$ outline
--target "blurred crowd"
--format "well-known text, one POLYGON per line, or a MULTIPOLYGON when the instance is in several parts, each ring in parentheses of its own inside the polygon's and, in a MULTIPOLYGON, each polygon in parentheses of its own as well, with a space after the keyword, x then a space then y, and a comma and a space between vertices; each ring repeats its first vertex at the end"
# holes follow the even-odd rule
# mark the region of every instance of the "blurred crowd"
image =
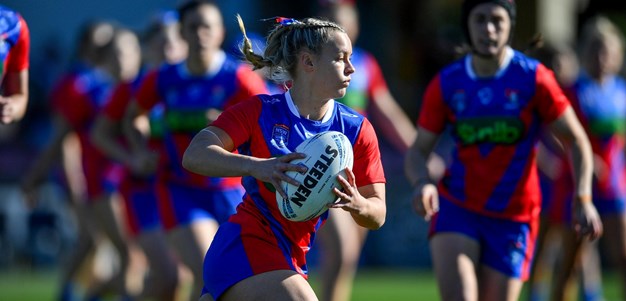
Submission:
MULTIPOLYGON (((139 298, 158 296, 164 300, 197 298, 201 280, 201 259, 210 241, 197 238, 213 233, 218 224, 196 223, 195 212, 188 212, 189 223, 182 228, 182 216, 159 217, 157 201, 150 199, 153 175, 161 167, 176 173, 175 166, 153 157, 160 147, 181 147, 185 139, 161 146, 163 134, 175 124, 180 131, 194 132, 216 118, 223 108, 213 104, 199 115, 169 114, 168 129, 163 126, 163 106, 154 100, 162 84, 158 75, 167 66, 189 62, 184 74, 197 76, 200 83, 208 82, 214 90, 188 93, 223 93, 225 99, 285 90, 241 62, 241 34, 230 12, 237 12, 237 1, 218 1, 214 11, 197 13, 211 22, 207 29, 199 29, 201 21, 182 23, 181 14, 196 15, 185 10, 185 0, 178 5, 154 10, 141 26, 131 27, 114 18, 92 18, 75 29, 71 53, 67 53, 51 38, 34 37, 42 47, 31 50, 26 113, 0 126, 0 269, 22 264, 61 267, 59 295, 66 300, 79 292, 89 297, 115 293, 139 298), (220 59, 249 71, 244 77, 211 83, 220 59), (91 183, 102 175, 90 175, 90 167, 94 173, 105 171, 104 181, 91 183), (245 86, 244 92, 228 90, 233 86, 245 86), (188 290, 181 293, 179 283, 185 283, 188 290), (205 40, 198 31, 211 31, 205 40), (176 233, 167 238, 162 232, 176 233), (139 209, 143 214, 127 213, 139 209)), ((369 233, 355 229, 338 231, 347 227, 338 215, 327 228, 336 228, 332 234, 319 233, 325 247, 311 255, 313 266, 327 267, 324 300, 349 300, 351 279, 359 266, 405 266, 430 269, 426 223, 415 217, 410 206, 411 188, 403 173, 403 157, 416 135, 415 123, 426 85, 441 67, 455 60, 463 52, 463 35, 456 20, 461 1, 314 1, 303 3, 273 0, 264 5, 253 4, 244 9, 257 52, 263 51, 268 18, 319 16, 342 25, 365 60, 362 71, 370 77, 361 89, 345 96, 346 104, 371 118, 379 136, 388 184, 388 222, 382 230, 369 233)), ((576 12, 576 39, 570 43, 538 39, 529 44, 538 27, 523 19, 513 44, 551 69, 568 97, 574 101, 577 115, 585 126, 595 152, 595 175, 608 200, 613 186, 624 190, 626 165, 616 153, 625 152, 626 85, 623 66, 625 22, 611 14, 609 3, 604 7, 587 3, 576 12), (599 98, 611 100, 609 106, 593 101, 599 98)), ((561 299, 581 293, 586 300, 602 300, 602 271, 606 257, 617 270, 626 271, 626 227, 625 208, 599 208, 608 240, 622 242, 624 246, 578 240, 566 225, 571 220, 572 172, 561 144, 546 136, 537 147, 543 197, 542 223, 533 271, 529 283, 532 300, 543 300, 558 290, 561 299)), ((441 178, 450 155, 450 142, 443 137, 429 161, 435 179, 441 178)), ((12 70, 5 66, 2 87, 3 96, 10 92, 7 73, 12 70)), ((518 7, 535 6, 519 0, 518 7)), ((192 199, 204 189, 185 195, 192 199)))

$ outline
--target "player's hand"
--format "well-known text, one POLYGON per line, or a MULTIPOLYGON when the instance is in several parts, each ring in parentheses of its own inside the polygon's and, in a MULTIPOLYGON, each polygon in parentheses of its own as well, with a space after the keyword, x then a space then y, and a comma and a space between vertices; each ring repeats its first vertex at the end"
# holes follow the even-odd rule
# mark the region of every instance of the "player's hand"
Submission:
POLYGON ((585 201, 575 200, 573 206, 573 224, 575 232, 580 236, 586 236, 593 240, 598 238, 602 235, 603 231, 603 226, 599 215, 595 207, 591 201, 585 201))
POLYGON ((305 173, 307 170, 306 166, 289 163, 294 160, 306 158, 306 154, 300 153, 290 153, 283 156, 260 160, 256 165, 250 168, 250 175, 259 180, 265 182, 272 184, 283 198, 287 198, 287 194, 282 187, 281 182, 286 182, 296 186, 300 185, 300 183, 285 173, 289 171, 295 171, 301 173, 305 173))
POLYGON ((342 187, 342 190, 336 188, 332 189, 339 199, 335 202, 328 205, 329 208, 340 208, 344 210, 349 212, 353 212, 357 213, 361 211, 362 203, 366 201, 361 195, 358 190, 354 174, 350 168, 345 168, 346 178, 340 175, 336 176, 339 182, 342 187))
POLYGON ((6 97, 0 96, 0 124, 8 124, 13 122, 15 118, 15 115, 17 110, 16 105, 12 99, 8 97, 6 97))
POLYGON ((414 192, 412 200, 413 205, 415 210, 419 215, 423 217, 425 221, 430 221, 433 215, 439 211, 439 200, 437 188, 434 184, 430 183, 425 183, 417 186, 414 192))

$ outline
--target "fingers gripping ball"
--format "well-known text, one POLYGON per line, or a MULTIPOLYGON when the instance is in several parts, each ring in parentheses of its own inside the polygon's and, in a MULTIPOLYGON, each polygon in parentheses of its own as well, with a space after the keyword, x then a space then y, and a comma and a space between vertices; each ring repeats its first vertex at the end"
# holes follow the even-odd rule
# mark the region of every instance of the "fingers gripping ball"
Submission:
POLYGON ((277 192, 276 196, 279 210, 284 217, 292 221, 306 221, 318 217, 328 209, 327 205, 336 202, 338 198, 333 191, 335 187, 343 189, 337 179, 338 174, 346 177, 344 169, 347 167, 352 168, 354 159, 352 146, 348 138, 342 133, 335 131, 327 131, 315 135, 307 139, 297 146, 295 151, 306 154, 307 158, 291 161, 295 164, 301 164, 307 167, 307 171, 303 174, 294 171, 290 171, 286 174, 298 181, 301 185, 297 186, 284 182, 280 183, 289 198, 285 199, 277 192))

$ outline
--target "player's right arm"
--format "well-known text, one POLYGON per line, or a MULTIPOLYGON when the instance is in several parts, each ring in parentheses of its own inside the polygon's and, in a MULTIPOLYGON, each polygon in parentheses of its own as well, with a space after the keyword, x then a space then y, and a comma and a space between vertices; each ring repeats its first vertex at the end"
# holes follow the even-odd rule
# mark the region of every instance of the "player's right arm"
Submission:
POLYGON ((414 192, 412 197, 412 201, 414 208, 418 214, 428 221, 438 210, 439 204, 437 188, 435 184, 431 179, 429 170, 427 166, 427 159, 430 155, 438 139, 439 135, 419 126, 417 136, 415 141, 409 148, 405 157, 405 172, 409 181, 414 188, 414 192))
POLYGON ((418 123, 417 137, 414 142, 410 147, 405 157, 405 174, 414 189, 412 200, 414 208, 418 214, 428 220, 438 211, 439 205, 439 201, 437 189, 434 182, 430 177, 430 173, 427 162, 441 133, 443 132, 448 121, 448 116, 451 112, 444 102, 441 89, 439 74, 430 82, 424 95, 418 123))
POLYGON ((259 126, 256 124, 260 110, 260 102, 246 102, 237 104, 223 112, 213 126, 209 126, 195 135, 183 156, 182 164, 184 168, 192 172, 206 176, 217 177, 251 176, 261 181, 270 183, 277 188, 283 197, 287 197, 280 184, 282 180, 297 186, 299 183, 284 173, 288 171, 306 172, 306 167, 288 163, 294 159, 304 158, 305 154, 291 153, 283 156, 271 158, 259 158, 240 154, 233 151, 244 142, 250 140, 252 128, 259 126))
MULTIPOLYGON (((182 162, 183 167, 192 172, 206 176, 213 177, 224 177, 251 176, 261 181, 270 183, 279 190, 281 186, 280 183, 284 181, 296 186, 300 184, 292 178, 284 174, 288 171, 306 172, 306 167, 288 163, 293 160, 304 158, 306 155, 299 153, 291 153, 283 156, 271 158, 258 158, 231 152, 235 149, 233 141, 225 131, 217 127, 209 126, 196 134, 184 154, 182 162)), ((284 198, 288 197, 284 191, 280 191, 284 198)))

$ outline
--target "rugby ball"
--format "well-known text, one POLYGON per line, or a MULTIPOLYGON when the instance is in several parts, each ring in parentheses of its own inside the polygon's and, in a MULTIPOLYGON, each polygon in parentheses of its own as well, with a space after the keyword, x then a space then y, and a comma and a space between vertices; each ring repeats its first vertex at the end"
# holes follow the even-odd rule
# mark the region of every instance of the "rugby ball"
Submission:
POLYGON ((335 131, 326 131, 315 135, 307 139, 295 148, 295 152, 307 154, 306 158, 294 160, 290 163, 303 165, 307 167, 307 171, 302 174, 291 170, 285 173, 299 182, 299 187, 282 181, 281 185, 289 198, 285 199, 276 191, 278 207, 282 215, 290 221, 308 221, 321 215, 328 209, 327 205, 336 202, 338 198, 333 191, 335 187, 343 189, 337 179, 338 174, 346 178, 345 167, 353 168, 353 149, 350 141, 343 133, 335 131))

